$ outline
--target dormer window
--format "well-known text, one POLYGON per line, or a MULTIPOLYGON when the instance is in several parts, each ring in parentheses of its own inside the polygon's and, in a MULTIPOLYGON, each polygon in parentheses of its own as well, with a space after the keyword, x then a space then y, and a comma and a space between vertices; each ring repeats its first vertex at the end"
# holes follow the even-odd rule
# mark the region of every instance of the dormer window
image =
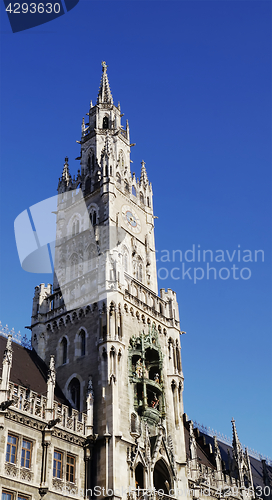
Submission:
POLYGON ((109 127, 109 120, 107 116, 106 115, 103 119, 103 129, 108 129, 109 127))

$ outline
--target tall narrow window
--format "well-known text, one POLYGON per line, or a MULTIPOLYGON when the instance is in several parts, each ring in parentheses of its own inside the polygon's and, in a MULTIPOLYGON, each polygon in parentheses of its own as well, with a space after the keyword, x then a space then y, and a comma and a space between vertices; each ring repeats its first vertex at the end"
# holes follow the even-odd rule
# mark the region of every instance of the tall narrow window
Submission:
POLYGON ((86 350, 86 335, 84 330, 81 330, 79 335, 80 339, 80 346, 81 352, 81 356, 85 356, 86 350))
POLYGON ((109 127, 109 121, 108 117, 104 117, 103 120, 103 129, 108 129, 109 127))
POLYGON ((127 253, 124 253, 123 258, 123 267, 125 272, 129 271, 128 270, 128 258, 127 253))
POLYGON ((91 191, 91 179, 88 177, 85 182, 85 195, 89 194, 91 191))
POLYGON ((31 466, 31 462, 32 446, 32 442, 27 440, 23 439, 22 444, 21 462, 21 466, 26 468, 30 468, 31 466))
POLYGON ((6 460, 7 462, 15 464, 17 459, 17 455, 18 439, 17 437, 9 434, 8 436, 6 454, 6 460))
POLYGON ((90 219, 92 226, 96 226, 97 222, 97 217, 95 209, 94 211, 93 209, 90 213, 90 219))
POLYGON ((71 456, 72 455, 67 455, 66 470, 66 480, 73 483, 75 482, 75 457, 71 456))
POLYGON ((63 338, 60 345, 61 345, 61 358, 62 364, 66 364, 67 362, 67 340, 64 336, 63 338))
POLYGON ((74 377, 71 381, 68 388, 70 395, 72 401, 74 405, 77 410, 80 410, 80 383, 78 379, 74 377))
POLYGON ((62 452, 54 451, 53 471, 53 476, 57 478, 62 479, 62 477, 63 471, 62 473, 63 465, 63 454, 62 452))
POLYGON ((77 254, 73 254, 70 260, 70 275, 71 279, 75 279, 78 275, 78 256, 77 254))

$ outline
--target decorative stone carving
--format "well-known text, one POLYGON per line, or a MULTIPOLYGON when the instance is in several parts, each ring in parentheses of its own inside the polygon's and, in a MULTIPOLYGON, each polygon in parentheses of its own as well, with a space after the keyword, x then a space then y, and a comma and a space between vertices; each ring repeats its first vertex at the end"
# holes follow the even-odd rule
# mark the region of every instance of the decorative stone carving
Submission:
POLYGON ((53 478, 52 483, 53 488, 58 491, 63 491, 64 487, 64 484, 62 480, 58 478, 53 478))
POLYGON ((18 471, 17 465, 9 463, 5 463, 5 472, 7 476, 13 477, 17 477, 18 471))
POLYGON ((33 478, 33 474, 30 470, 25 468, 21 468, 20 471, 20 478, 25 481, 31 482, 33 478))

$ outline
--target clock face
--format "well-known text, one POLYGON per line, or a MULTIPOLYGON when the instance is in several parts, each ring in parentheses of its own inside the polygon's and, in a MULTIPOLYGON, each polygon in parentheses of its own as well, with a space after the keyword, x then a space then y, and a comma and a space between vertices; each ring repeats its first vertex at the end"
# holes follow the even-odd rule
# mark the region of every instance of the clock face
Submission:
POLYGON ((122 208, 122 212, 123 218, 126 224, 133 233, 140 233, 141 229, 141 224, 136 212, 130 206, 126 205, 125 204, 122 208))

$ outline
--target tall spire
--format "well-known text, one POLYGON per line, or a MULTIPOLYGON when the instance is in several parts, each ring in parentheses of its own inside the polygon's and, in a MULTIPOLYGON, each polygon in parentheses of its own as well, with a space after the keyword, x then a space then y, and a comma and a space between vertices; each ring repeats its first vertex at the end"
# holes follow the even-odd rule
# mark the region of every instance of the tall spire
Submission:
POLYGON ((112 96, 108 79, 107 70, 107 66, 105 61, 102 61, 102 74, 99 91, 98 93, 97 104, 100 103, 109 103, 113 104, 113 100, 112 96))

